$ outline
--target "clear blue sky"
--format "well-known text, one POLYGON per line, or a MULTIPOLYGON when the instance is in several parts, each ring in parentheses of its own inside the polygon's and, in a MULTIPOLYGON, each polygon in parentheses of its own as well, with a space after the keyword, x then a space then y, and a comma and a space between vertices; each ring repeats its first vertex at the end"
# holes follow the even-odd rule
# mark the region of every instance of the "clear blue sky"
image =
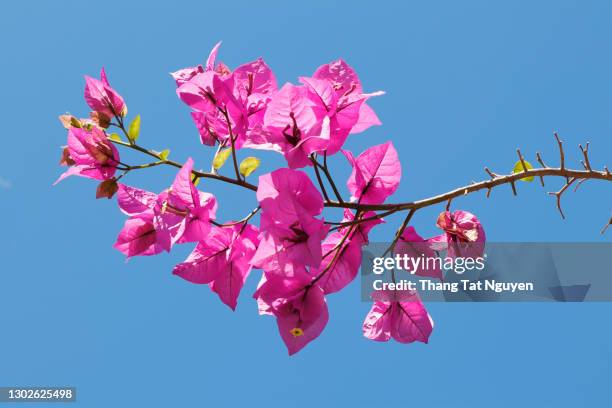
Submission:
MULTIPOLYGON (((341 56, 357 69, 368 91, 383 89, 388 94, 371 102, 384 125, 349 139, 348 148, 358 152, 370 145, 392 139, 401 155, 404 178, 395 200, 419 199, 485 177, 484 164, 498 172, 511 170, 518 145, 531 160, 539 149, 548 163, 557 160, 551 132, 557 129, 568 144, 568 160, 578 160, 577 144, 591 140, 593 165, 612 164, 612 10, 609 2, 550 1, 478 2, 324 2, 189 2, 128 4, 124 2, 6 2, 0 14, 0 115, 2 119, 0 278, 0 385, 72 385, 78 387, 79 406, 215 407, 404 406, 411 404, 430 407, 609 406, 612 353, 611 304, 429 304, 436 326, 429 345, 368 342, 361 335, 361 324, 370 305, 360 301, 358 282, 329 299, 330 323, 320 338, 290 359, 270 317, 259 317, 250 296, 258 278, 252 275, 234 314, 205 287, 190 284, 170 274, 173 264, 182 261, 191 248, 182 247, 172 254, 126 262, 111 246, 125 218, 112 201, 94 201, 95 184, 75 177, 51 188, 61 169, 56 165, 66 133, 55 118, 66 110, 84 116, 88 110, 82 98, 83 74, 95 75, 104 64, 112 84, 125 96, 131 114, 142 114, 142 143, 155 148, 169 148, 177 161, 193 155, 197 166, 208 167, 211 153, 200 146, 186 107, 177 98, 168 72, 203 61, 215 42, 224 40, 219 57, 231 67, 263 55, 282 83, 313 72, 317 66, 341 56)), ((611 186, 588 182, 564 202, 568 219, 562 222, 547 191, 560 187, 551 181, 544 191, 537 183, 521 184, 518 198, 502 187, 487 201, 482 194, 457 201, 456 206, 478 214, 491 241, 611 241, 598 232, 611 213, 611 186)), ((240 217, 251 209, 255 197, 214 182, 203 182, 200 186, 219 195, 222 217, 240 217)), ((175 173, 170 169, 157 169, 131 180, 155 191, 167 186, 175 173)), ((417 214, 414 225, 425 235, 433 234, 437 208, 417 214)), ((372 233, 372 240, 387 240, 401 220, 395 217, 372 233)), ((349 170, 340 155, 332 160, 341 179, 349 170)), ((281 162, 276 156, 264 155, 265 169, 281 162)))

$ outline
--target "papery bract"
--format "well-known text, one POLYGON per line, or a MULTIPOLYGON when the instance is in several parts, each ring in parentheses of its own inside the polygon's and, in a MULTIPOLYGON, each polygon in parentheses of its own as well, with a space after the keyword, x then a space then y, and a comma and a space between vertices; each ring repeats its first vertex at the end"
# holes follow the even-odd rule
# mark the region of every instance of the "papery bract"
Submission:
POLYGON ((119 184, 117 196, 117 201, 120 208, 125 214, 132 216, 151 210, 154 208, 158 198, 157 194, 130 186, 123 184, 119 184))
MULTIPOLYGON (((380 121, 374 112, 365 102, 369 97, 381 95, 385 92, 380 91, 364 95, 362 85, 355 71, 341 59, 339 59, 328 64, 324 64, 317 69, 313 75, 313 78, 326 80, 330 82, 336 93, 338 99, 337 108, 339 112, 357 109, 356 119, 350 128, 350 133, 352 134, 361 132, 374 125, 381 125, 380 121)), ((351 121, 354 120, 351 113, 351 121)), ((344 127, 349 126, 346 123, 344 127)))
POLYGON ((314 216, 320 214, 323 208, 323 199, 306 174, 300 171, 287 169, 279 169, 271 173, 260 176, 257 195, 262 211, 260 226, 262 239, 259 247, 252 261, 254 266, 269 271, 292 275, 296 270, 301 271, 304 266, 318 267, 321 261, 321 242, 325 237, 329 228, 319 219, 314 216))
POLYGON ((171 238, 169 232, 162 229, 156 228, 154 216, 152 212, 148 212, 129 218, 125 223, 118 237, 114 247, 124 254, 128 258, 139 255, 142 256, 148 256, 157 254, 163 251, 169 251, 171 246, 171 238))
POLYGON ((256 228, 250 225, 238 224, 232 227, 223 228, 219 227, 213 227, 205 241, 201 241, 185 261, 174 268, 173 273, 192 283, 203 284, 208 283, 212 290, 217 293, 222 301, 231 308, 235 309, 238 296, 251 269, 250 260, 255 251, 258 241, 258 232, 256 228))
POLYGON ((196 188, 192 180, 191 176, 193 168, 193 161, 190 157, 177 174, 173 183, 167 194, 167 199, 162 211, 178 215, 183 216, 184 230, 179 242, 197 242, 205 239, 211 227, 210 220, 215 218, 216 214, 217 203, 215 198, 212 194, 201 192, 196 188))
POLYGON ((320 266, 311 270, 311 275, 319 277, 318 283, 325 293, 328 294, 340 291, 356 277, 361 263, 361 246, 359 242, 344 238, 345 234, 337 231, 330 234, 324 241, 322 245, 323 258, 320 266))
POLYGON ((125 116, 127 113, 127 107, 122 97, 110 86, 105 73, 104 68, 101 69, 100 80, 93 78, 89 76, 85 76, 86 84, 84 94, 85 100, 92 110, 103 114, 112 119, 115 116, 125 116))
POLYGON ((380 204, 384 202, 386 198, 395 192, 398 188, 401 177, 401 165, 398 158, 397 153, 391 142, 386 143, 374 146, 366 150, 356 158, 349 151, 343 151, 349 162, 352 166, 353 170, 347 182, 347 186, 352 195, 352 198, 362 204, 380 204))
POLYGON ((236 307, 238 296, 252 268, 251 261, 259 243, 259 238, 258 229, 251 225, 247 225, 243 229, 241 224, 234 227, 230 250, 228 254, 229 267, 221 272, 214 281, 209 284, 212 290, 217 293, 222 302, 234 310, 236 307))
MULTIPOLYGON (((311 274, 318 277, 318 283, 326 294, 338 292, 351 282, 357 275, 361 262, 361 247, 368 243, 368 235, 370 230, 375 226, 383 222, 381 219, 374 219, 357 224, 349 225, 339 228, 339 230, 328 235, 322 245, 323 258, 320 267, 311 270, 311 274)), ((342 222, 351 222, 355 221, 355 216, 350 209, 345 209, 342 222)), ((376 216, 374 212, 366 212, 359 216, 361 220, 376 216)))
POLYGON ((106 180, 112 178, 116 172, 116 167, 119 163, 119 153, 113 144, 107 139, 105 133, 100 129, 94 126, 90 129, 71 127, 68 131, 67 146, 67 150, 64 150, 62 161, 66 164, 72 164, 66 172, 62 174, 55 184, 67 177, 71 175, 76 175, 99 180, 106 180))
MULTIPOLYGON (((284 204, 288 202, 295 202, 299 203, 301 209, 311 216, 319 215, 323 209, 323 198, 306 173, 302 171, 282 168, 260 176, 257 191, 257 199, 264 211, 279 213, 284 212, 284 204)), ((292 208, 289 214, 295 214, 292 208)))
POLYGON ((470 257, 474 258, 483 256, 485 248, 486 238, 485 232, 480 222, 476 216, 466 211, 458 210, 453 212, 445 211, 440 214, 437 220, 437 226, 443 230, 444 234, 434 238, 430 241, 441 243, 442 249, 447 249, 447 255, 452 258, 459 257, 470 257))
POLYGON ((287 161, 290 168, 299 168, 311 165, 309 154, 324 151, 329 143, 329 119, 325 120, 325 109, 314 94, 306 87, 287 83, 273 96, 268 104, 263 120, 263 125, 267 142, 279 146, 287 161))
POLYGON ((235 69, 233 73, 234 85, 234 93, 235 97, 240 99, 246 103, 249 110, 256 108, 259 100, 263 97, 272 95, 277 89, 277 85, 275 77, 272 71, 261 58, 252 62, 242 65, 235 69))
POLYGON ((345 98, 339 99, 330 82, 326 80, 321 79, 301 77, 300 80, 303 83, 317 96, 320 103, 325 110, 325 116, 329 123, 329 141, 324 150, 327 155, 332 155, 338 152, 344 143, 350 132, 359 119, 359 112, 361 104, 365 101, 365 97, 361 98, 357 98, 349 101, 345 98))
POLYGON ((254 296, 260 305, 260 312, 274 315, 277 319, 278 329, 290 355, 295 354, 313 340, 318 337, 328 322, 328 311, 323 291, 318 285, 295 279, 290 279, 269 275, 257 290, 254 296))
POLYGON ((321 264, 322 254, 321 243, 330 228, 321 220, 300 211, 298 207, 294 207, 297 211, 289 218, 277 218, 264 212, 261 217, 261 242, 252 260, 253 266, 271 272, 291 276, 302 272, 305 266, 317 267, 321 264))
POLYGON ((416 341, 427 343, 430 335, 433 329, 433 322, 422 303, 417 299, 412 299, 407 301, 389 300, 376 300, 371 309, 367 315, 363 324, 363 333, 366 338, 377 341, 387 341, 391 338, 401 343, 410 343, 416 341))
POLYGON ((407 271, 412 274, 437 278, 442 279, 443 277, 441 268, 441 264, 435 261, 438 257, 435 252, 436 244, 430 240, 426 240, 418 234, 413 226, 408 226, 403 232, 395 246, 394 253, 402 256, 406 256, 415 259, 421 259, 416 270, 407 271))

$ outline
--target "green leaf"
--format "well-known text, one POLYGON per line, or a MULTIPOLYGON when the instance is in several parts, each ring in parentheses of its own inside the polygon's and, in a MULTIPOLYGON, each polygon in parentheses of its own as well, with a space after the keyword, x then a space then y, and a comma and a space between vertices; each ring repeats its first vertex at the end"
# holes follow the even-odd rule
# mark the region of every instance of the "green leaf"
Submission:
POLYGON ((213 160, 213 168, 216 170, 220 169, 224 164, 228 158, 231 153, 231 148, 227 148, 218 152, 215 156, 213 160))
POLYGON ((109 139, 120 142, 122 141, 121 136, 117 133, 111 133, 108 137, 109 139))
MULTIPOLYGON (((520 160, 515 163, 512 173, 514 174, 519 173, 520 173, 526 170, 532 169, 533 169, 533 166, 527 161, 525 161, 525 163, 526 169, 523 166, 520 160)), ((531 176, 520 179, 522 181, 528 182, 532 182, 534 180, 534 176, 531 176)))
POLYGON ((160 160, 164 161, 167 160, 170 153, 170 150, 168 149, 166 149, 159 153, 159 156, 160 160))
POLYGON ((129 126, 128 131, 128 137, 130 141, 130 142, 134 143, 138 139, 140 132, 141 120, 140 115, 137 115, 132 121, 129 126))
POLYGON ((259 167, 260 163, 260 159, 259 159, 255 157, 246 157, 240 164, 239 168, 240 174, 244 176, 245 177, 247 177, 252 173, 259 167))

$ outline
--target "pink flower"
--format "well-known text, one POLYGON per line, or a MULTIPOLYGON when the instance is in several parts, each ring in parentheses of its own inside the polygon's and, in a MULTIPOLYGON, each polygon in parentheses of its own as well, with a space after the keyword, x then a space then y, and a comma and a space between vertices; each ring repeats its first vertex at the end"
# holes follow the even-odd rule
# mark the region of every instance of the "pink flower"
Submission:
MULTIPOLYGON (((343 60, 339 60, 319 67, 312 78, 303 77, 299 80, 318 96, 326 111, 326 115, 330 121, 330 142, 325 151, 328 155, 332 155, 339 151, 350 133, 356 133, 364 130, 373 125, 379 125, 380 122, 373 111, 364 103, 370 95, 363 94, 361 84, 355 72, 343 60)), ((383 93, 375 93, 378 95, 383 93)))
POLYGON ((323 201, 321 196, 305 173, 299 171, 287 169, 280 169, 268 174, 261 176, 257 193, 257 198, 263 211, 260 224, 261 232, 261 242, 252 261, 254 266, 266 270, 290 276, 302 272, 305 266, 317 267, 321 262, 321 242, 325 237, 329 228, 323 221, 314 216, 321 213, 323 206, 323 201))
POLYGON ((433 329, 433 322, 422 303, 416 297, 406 300, 396 300, 391 296, 382 296, 382 299, 375 301, 371 309, 367 315, 363 324, 363 332, 365 337, 377 341, 385 342, 392 338, 401 343, 411 343, 415 341, 427 343, 430 335, 433 329))
POLYGON ((118 190, 117 197, 119 206, 122 211, 131 216, 122 231, 115 247, 121 251, 129 257, 136 255, 150 255, 158 253, 164 250, 169 251, 172 245, 177 243, 205 241, 212 227, 210 220, 215 218, 217 203, 215 197, 211 194, 198 191, 191 179, 191 171, 193 167, 193 161, 190 157, 176 176, 171 188, 159 194, 120 184, 118 190), (125 245, 128 241, 131 246, 125 245))
POLYGON ((184 102, 195 110, 192 117, 198 129, 203 144, 210 145, 217 143, 227 146, 231 143, 229 139, 230 131, 234 138, 235 148, 241 148, 246 142, 250 147, 261 148, 268 148, 260 144, 264 112, 271 96, 277 89, 276 81, 273 73, 261 58, 249 63, 241 65, 233 73, 222 63, 215 65, 215 61, 220 42, 212 51, 204 68, 200 66, 183 69, 172 74, 178 85, 177 93, 184 102), (230 123, 228 127, 228 116, 230 123))
POLYGON ((236 224, 232 227, 213 227, 205 241, 200 241, 195 249, 184 262, 175 266, 173 273, 192 283, 203 284, 208 283, 211 289, 218 294, 220 299, 235 311, 238 296, 251 270, 250 261, 258 245, 258 229, 251 225, 236 224))
POLYGON ((206 69, 200 65, 195 66, 181 69, 170 74, 176 82, 177 86, 179 86, 188 81, 196 75, 203 72, 208 71, 213 71, 216 58, 218 50, 222 42, 218 42, 213 48, 210 53, 206 63, 206 69))
POLYGON ((437 219, 437 226, 443 230, 445 233, 432 239, 432 242, 439 242, 443 248, 448 250, 447 255, 450 257, 470 257, 475 258, 483 256, 485 247, 486 237, 485 232, 480 222, 476 216, 466 211, 458 210, 452 213, 448 211, 442 212, 437 219))
POLYGON ((401 165, 398 159, 397 153, 392 143, 388 142, 383 144, 374 146, 366 150, 355 159, 350 151, 343 151, 353 168, 353 170, 347 182, 347 186, 352 195, 352 199, 357 201, 362 204, 381 204, 392 194, 397 190, 401 177, 401 165))
MULTIPOLYGON (((362 85, 355 71, 347 64, 343 60, 339 59, 328 64, 323 65, 318 68, 313 75, 313 78, 328 81, 332 86, 336 94, 338 100, 337 105, 337 111, 342 115, 342 111, 345 111, 357 109, 356 121, 350 126, 350 133, 352 134, 361 132, 374 125, 381 125, 380 121, 374 112, 365 102, 370 97, 385 94, 381 91, 368 94, 363 93, 362 85)), ((353 113, 346 114, 348 119, 353 122, 353 113)), ((346 121, 342 127, 347 128, 349 124, 346 121)))
POLYGON ((322 257, 322 250, 321 243, 330 228, 321 220, 303 213, 296 204, 294 217, 288 218, 277 218, 264 212, 261 217, 261 241, 256 253, 252 260, 253 265, 266 271, 291 276, 302 273, 305 266, 316 267, 320 265, 322 257))
POLYGON ((277 91, 277 85, 275 77, 272 71, 267 65, 262 58, 256 60, 242 65, 233 71, 234 91, 235 97, 245 103, 250 114, 254 114, 254 111, 265 107, 264 101, 277 91))
POLYGON ((101 69, 100 80, 85 75, 86 84, 84 94, 85 100, 92 110, 103 114, 109 118, 113 118, 115 116, 125 116, 127 113, 127 107, 122 97, 109 85, 104 68, 101 69))
POLYGON ((294 354, 320 335, 328 321, 329 315, 323 291, 318 285, 299 279, 290 279, 277 276, 264 277, 254 296, 260 306, 260 314, 270 314, 276 317, 279 331, 290 355, 294 354))
POLYGON ((90 129, 71 127, 68 131, 67 147, 64 151, 62 163, 67 165, 71 165, 68 170, 61 175, 55 184, 67 177, 73 175, 77 175, 99 180, 106 180, 112 178, 116 172, 116 167, 119 163, 119 154, 116 148, 107 138, 104 131, 94 126, 90 129))
POLYGON ((436 247, 436 243, 431 240, 427 240, 421 237, 412 226, 408 226, 403 232, 394 249, 395 254, 405 255, 415 259, 420 258, 425 260, 419 264, 418 270, 408 272, 421 276, 425 276, 443 279, 442 271, 439 263, 432 261, 438 257, 435 252, 436 247))
POLYGON ((191 115, 200 135, 200 140, 203 145, 213 146, 218 143, 223 145, 227 145, 229 141, 229 132, 226 120, 220 112, 210 113, 205 113, 192 110, 191 115))
MULTIPOLYGON (((177 94, 186 104, 196 111, 220 120, 224 120, 227 126, 226 112, 232 126, 234 137, 241 135, 244 131, 247 124, 247 113, 244 106, 233 94, 233 77, 229 75, 222 76, 212 70, 197 74, 177 88, 177 94)), ((227 138, 229 135, 225 133, 224 137, 227 138)))
MULTIPOLYGON (((193 160, 189 158, 176 176, 173 183, 161 205, 160 215, 165 218, 169 217, 174 220, 176 215, 182 217, 181 235, 178 242, 196 242, 204 240, 207 236, 210 230, 211 226, 210 220, 215 218, 217 206, 216 199, 212 194, 201 192, 196 188, 192 180, 191 175, 193 167, 193 160)), ((168 225, 174 225, 171 221, 168 225)))
POLYGON ((165 213, 161 211, 163 204, 167 198, 167 192, 157 194, 122 184, 118 184, 117 200, 120 210, 131 217, 125 222, 124 227, 120 233, 114 246, 117 249, 128 257, 154 255, 164 251, 169 252, 173 244, 183 235, 184 227, 183 218, 178 215, 165 213))
POLYGON ((299 168, 311 165, 309 154, 325 151, 329 143, 329 118, 325 118, 325 111, 318 98, 308 87, 298 86, 287 83, 273 96, 267 106, 263 120, 266 141, 279 147, 286 159, 290 168, 299 168))

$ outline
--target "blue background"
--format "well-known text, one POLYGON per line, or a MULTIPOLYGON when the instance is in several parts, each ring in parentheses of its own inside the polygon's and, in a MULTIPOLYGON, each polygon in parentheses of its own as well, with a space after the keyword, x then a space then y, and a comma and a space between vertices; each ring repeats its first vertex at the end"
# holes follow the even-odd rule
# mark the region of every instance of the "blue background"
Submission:
MULTIPOLYGON (((537 149, 548 163, 558 162, 552 132, 558 130, 568 146, 568 162, 579 167, 577 143, 592 142, 592 164, 601 168, 612 152, 612 10, 609 2, 550 1, 480 2, 324 2, 188 2, 128 4, 124 2, 5 2, 0 13, 0 114, 2 121, 0 181, 0 385, 72 385, 78 387, 78 406, 205 406, 210 407, 267 406, 430 406, 434 407, 609 406, 612 357, 611 304, 429 304, 436 327, 428 345, 369 342, 361 336, 361 323, 370 306, 360 300, 358 282, 329 299, 330 322, 320 338, 289 359, 272 317, 259 317, 251 294, 259 277, 251 276, 234 314, 204 286, 191 285, 169 273, 190 252, 189 246, 179 247, 171 254, 126 262, 111 246, 125 219, 112 200, 94 200, 95 182, 75 177, 50 187, 62 170, 57 164, 66 135, 56 116, 67 111, 84 117, 89 112, 82 98, 84 73, 96 76, 104 64, 112 85, 125 97, 131 114, 142 114, 142 144, 158 149, 171 148, 171 158, 183 161, 191 154, 199 167, 208 168, 212 153, 200 145, 187 108, 176 97, 170 71, 203 62, 217 40, 224 40, 219 59, 233 67, 263 55, 281 83, 309 74, 318 66, 341 56, 356 68, 367 91, 386 90, 388 94, 371 101, 384 125, 350 138, 347 147, 357 153, 371 145, 392 139, 400 154, 404 175, 394 200, 415 200, 484 178, 483 165, 499 172, 509 171, 516 160, 515 149, 520 146, 531 162, 537 149)), ((453 203, 480 216, 491 241, 611 241, 612 235, 600 236, 599 231, 610 215, 611 189, 603 183, 585 183, 577 193, 568 193, 564 205, 568 220, 562 221, 546 191, 559 189, 559 181, 550 180, 544 190, 536 183, 521 183, 516 199, 507 186, 495 190, 488 201, 479 193, 453 203)), ((254 195, 208 180, 199 186, 218 195, 221 219, 240 218, 255 206, 254 195)), ((175 170, 160 168, 130 176, 130 182, 157 191, 170 184, 175 170)), ((413 223, 423 235, 433 235, 439 207, 417 213, 413 223)), ((397 216, 371 234, 372 240, 388 240, 402 218, 397 216)), ((256 175, 283 162, 277 155, 257 153, 266 164, 256 175)), ((349 174, 343 156, 332 160, 339 181, 349 174)))

